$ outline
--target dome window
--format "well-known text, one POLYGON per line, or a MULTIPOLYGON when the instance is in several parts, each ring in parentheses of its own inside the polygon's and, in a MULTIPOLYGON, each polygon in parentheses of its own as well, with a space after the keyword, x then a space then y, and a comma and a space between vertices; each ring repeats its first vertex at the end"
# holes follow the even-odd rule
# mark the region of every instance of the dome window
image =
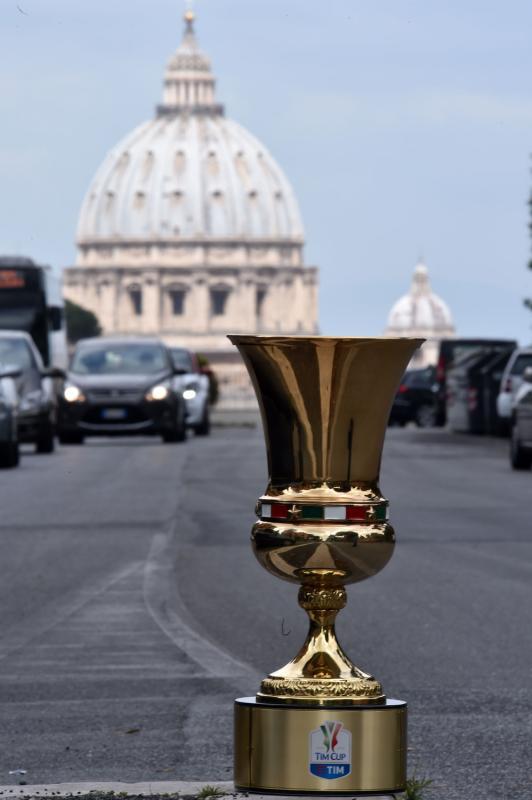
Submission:
POLYGON ((258 195, 258 192, 255 190, 251 190, 249 193, 249 197, 252 199, 256 199, 258 195))
POLYGON ((139 191, 135 192, 134 203, 134 205, 135 209, 139 210, 143 208, 144 206, 146 196, 145 192, 139 190, 139 191))
POLYGON ((155 157, 153 151, 149 150, 146 154, 143 170, 143 180, 146 180, 149 176, 152 170, 154 163, 155 157))
POLYGON ((230 290, 224 287, 217 287, 210 290, 211 308, 211 316, 223 316, 226 312, 227 301, 229 296, 230 290))
POLYGON ((223 193, 221 190, 217 189, 212 192, 212 196, 217 199, 219 199, 223 198, 223 193))

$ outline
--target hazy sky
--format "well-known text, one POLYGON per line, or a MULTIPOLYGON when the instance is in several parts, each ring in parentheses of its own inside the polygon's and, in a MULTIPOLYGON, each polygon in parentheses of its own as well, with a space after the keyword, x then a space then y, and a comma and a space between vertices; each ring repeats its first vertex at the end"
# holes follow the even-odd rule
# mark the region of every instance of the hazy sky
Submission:
MULTIPOLYGON (((530 248, 527 228, 532 144, 532 2, 521 0, 283 0, 197 0, 197 32, 202 48, 210 55, 218 81, 218 97, 226 106, 226 113, 250 129, 274 154, 295 188, 305 221, 307 262, 321 267, 320 318, 324 334, 381 334, 391 303, 407 290, 418 255, 424 254, 434 288, 451 306, 459 334, 509 336, 528 343, 532 338, 532 314, 522 307, 522 297, 532 294, 532 272, 526 269, 530 248)), ((74 234, 80 203, 94 171, 117 140, 143 120, 151 117, 161 96, 164 64, 181 39, 183 2, 171 0, 0 0, 0 94, 2 105, 0 132, 0 252, 25 254, 60 267, 74 263, 74 234)))

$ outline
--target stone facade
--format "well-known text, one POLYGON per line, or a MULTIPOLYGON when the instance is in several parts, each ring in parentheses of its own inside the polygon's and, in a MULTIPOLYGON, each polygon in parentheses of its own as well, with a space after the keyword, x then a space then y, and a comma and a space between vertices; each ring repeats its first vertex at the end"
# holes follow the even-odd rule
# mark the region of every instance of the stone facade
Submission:
POLYGON ((207 355, 220 378, 222 404, 234 407, 253 403, 250 382, 237 354, 225 338, 227 333, 317 333, 318 270, 304 264, 302 223, 294 193, 284 174, 263 145, 245 129, 224 116, 223 107, 215 101, 214 80, 208 60, 198 48, 193 28, 193 14, 186 12, 184 40, 168 64, 165 78, 163 100, 154 119, 139 126, 110 152, 90 185, 81 210, 77 234, 78 257, 75 266, 64 270, 65 296, 96 313, 105 334, 143 333, 160 336, 170 344, 178 344, 207 355))

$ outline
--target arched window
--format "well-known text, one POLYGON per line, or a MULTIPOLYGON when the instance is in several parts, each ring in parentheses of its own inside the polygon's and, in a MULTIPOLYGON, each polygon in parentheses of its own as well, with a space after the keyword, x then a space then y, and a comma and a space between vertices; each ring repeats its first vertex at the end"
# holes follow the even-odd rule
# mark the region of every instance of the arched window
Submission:
POLYGON ((173 316, 180 316, 184 314, 185 308, 185 303, 186 291, 181 288, 173 288, 175 287, 169 289, 168 293, 169 295, 171 312, 173 316))
POLYGON ((227 300, 231 291, 228 287, 220 286, 211 288, 210 292, 211 304, 211 316, 223 316, 226 312, 227 300))
POLYGON ((128 291, 133 313, 136 316, 142 316, 143 310, 143 299, 142 290, 140 286, 134 285, 129 287, 128 291))
POLYGON ((255 301, 256 309, 256 315, 259 320, 262 316, 263 308, 265 299, 267 294, 267 291, 265 287, 257 287, 255 301))

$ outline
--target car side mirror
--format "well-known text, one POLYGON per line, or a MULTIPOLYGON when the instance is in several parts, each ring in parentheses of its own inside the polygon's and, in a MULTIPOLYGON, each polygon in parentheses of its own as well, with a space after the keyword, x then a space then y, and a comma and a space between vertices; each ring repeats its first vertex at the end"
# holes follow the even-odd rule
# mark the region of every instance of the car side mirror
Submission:
POLYGON ((64 380, 66 377, 65 371, 57 367, 48 367, 41 370, 41 377, 45 378, 60 379, 64 380))
POLYGON ((22 370, 18 366, 14 365, 7 365, 0 367, 0 378, 17 378, 21 376, 22 370))
POLYGON ((528 366, 524 369, 523 376, 523 380, 527 382, 528 383, 532 383, 532 366, 528 366))

